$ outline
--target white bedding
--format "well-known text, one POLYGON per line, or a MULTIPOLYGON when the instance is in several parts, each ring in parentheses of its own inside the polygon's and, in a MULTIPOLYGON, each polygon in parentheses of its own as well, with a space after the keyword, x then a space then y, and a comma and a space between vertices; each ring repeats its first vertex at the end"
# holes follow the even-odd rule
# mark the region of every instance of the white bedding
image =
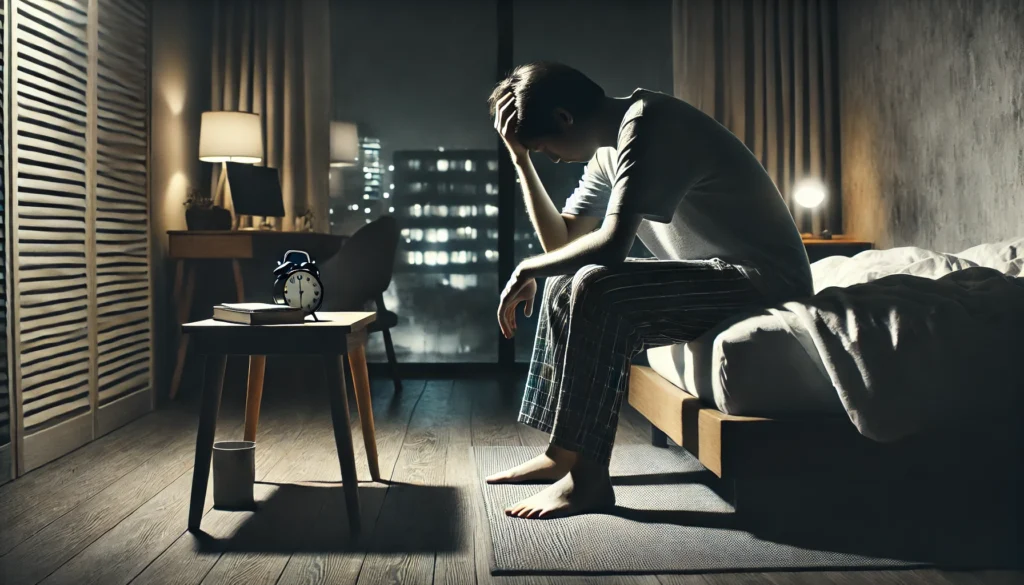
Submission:
POLYGON ((877 440, 894 440, 936 423, 959 408, 965 391, 983 390, 986 402, 994 405, 1020 391, 1020 377, 1011 374, 1024 345, 1024 278, 1024 270, 1024 239, 977 246, 953 256, 911 247, 861 253, 852 258, 831 257, 812 264, 816 296, 726 322, 691 343, 648 350, 648 359, 657 373, 729 414, 772 416, 794 414, 847 412, 862 433, 877 440))

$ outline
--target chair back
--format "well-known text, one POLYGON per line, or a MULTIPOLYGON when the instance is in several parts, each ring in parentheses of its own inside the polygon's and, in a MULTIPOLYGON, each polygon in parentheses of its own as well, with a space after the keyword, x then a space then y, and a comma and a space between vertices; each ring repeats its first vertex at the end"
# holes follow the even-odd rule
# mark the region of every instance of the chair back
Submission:
POLYGON ((398 242, 399 232, 396 220, 391 216, 383 216, 361 228, 344 242, 338 254, 338 268, 343 284, 338 291, 327 291, 327 294, 334 298, 342 310, 362 310, 367 302, 375 299, 387 289, 391 282, 398 242))

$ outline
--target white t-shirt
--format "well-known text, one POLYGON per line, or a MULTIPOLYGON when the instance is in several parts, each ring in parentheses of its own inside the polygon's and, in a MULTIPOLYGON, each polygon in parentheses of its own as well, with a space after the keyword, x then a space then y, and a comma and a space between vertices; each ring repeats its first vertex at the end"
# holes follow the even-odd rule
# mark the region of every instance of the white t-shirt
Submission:
POLYGON ((616 148, 600 148, 587 165, 578 187, 566 202, 562 213, 596 217, 614 213, 638 214, 644 218, 637 235, 658 260, 698 260, 718 258, 739 268, 772 303, 812 295, 812 281, 806 252, 792 215, 767 172, 745 145, 717 121, 687 103, 664 94, 638 89, 631 95, 633 101, 620 126, 616 148))

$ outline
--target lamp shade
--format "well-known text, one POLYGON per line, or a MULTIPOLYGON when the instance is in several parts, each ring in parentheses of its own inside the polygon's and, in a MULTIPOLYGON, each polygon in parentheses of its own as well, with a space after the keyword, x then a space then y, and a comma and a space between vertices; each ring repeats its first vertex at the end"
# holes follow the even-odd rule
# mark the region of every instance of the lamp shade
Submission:
POLYGON ((330 157, 332 167, 355 165, 358 160, 359 147, 357 125, 350 122, 338 121, 332 121, 330 129, 330 157))
POLYGON ((231 162, 255 164, 263 161, 263 152, 262 129, 259 115, 253 113, 226 111, 210 111, 202 113, 199 152, 199 159, 205 162, 231 162))

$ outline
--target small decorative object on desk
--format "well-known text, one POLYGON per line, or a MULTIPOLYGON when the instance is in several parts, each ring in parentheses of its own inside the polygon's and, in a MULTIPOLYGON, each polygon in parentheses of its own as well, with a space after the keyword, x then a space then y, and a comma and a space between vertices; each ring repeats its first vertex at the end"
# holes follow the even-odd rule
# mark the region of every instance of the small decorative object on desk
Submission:
POLYGON ((299 250, 288 250, 274 271, 275 278, 274 289, 274 302, 278 304, 301 310, 304 314, 313 316, 314 320, 318 320, 315 313, 323 303, 323 285, 320 279, 320 274, 315 262, 307 252, 299 250))
POLYGON ((311 210, 307 210, 304 214, 296 218, 296 231, 309 232, 313 232, 314 230, 315 213, 311 210))
POLYGON ((194 231, 201 230, 227 230, 231 228, 232 220, 230 212, 224 208, 214 205, 213 200, 209 195, 193 187, 188 189, 184 205, 186 209, 185 214, 187 228, 194 231))
POLYGON ((234 303, 214 306, 213 319, 221 321, 249 325, 297 324, 304 322, 305 312, 285 305, 260 303, 234 303))

